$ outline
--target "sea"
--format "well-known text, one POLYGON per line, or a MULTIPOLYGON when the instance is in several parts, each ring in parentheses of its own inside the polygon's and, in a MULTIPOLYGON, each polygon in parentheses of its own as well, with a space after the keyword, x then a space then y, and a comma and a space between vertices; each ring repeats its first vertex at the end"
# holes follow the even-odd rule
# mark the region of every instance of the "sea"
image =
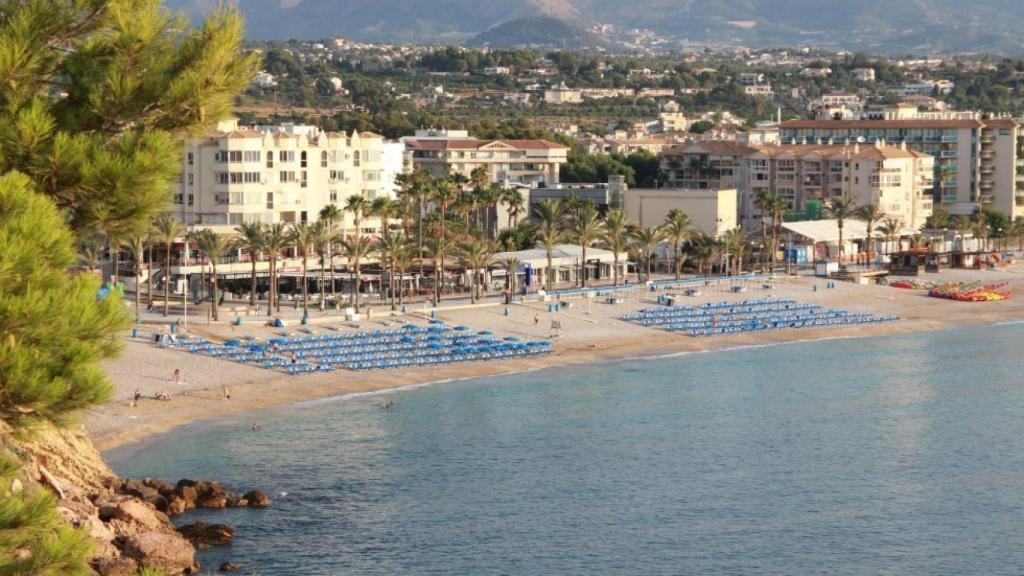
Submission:
POLYGON ((1007 324, 894 336, 824 340, 570 366, 487 378, 439 382, 381 395, 345 396, 187 426, 167 435, 105 453, 115 470, 126 476, 217 479, 236 490, 264 489, 273 499, 271 508, 193 512, 176 520, 228 523, 237 529, 234 545, 199 552, 205 571, 229 560, 243 566, 243 575, 347 575, 1020 575, 1024 566, 1024 324, 1007 324))

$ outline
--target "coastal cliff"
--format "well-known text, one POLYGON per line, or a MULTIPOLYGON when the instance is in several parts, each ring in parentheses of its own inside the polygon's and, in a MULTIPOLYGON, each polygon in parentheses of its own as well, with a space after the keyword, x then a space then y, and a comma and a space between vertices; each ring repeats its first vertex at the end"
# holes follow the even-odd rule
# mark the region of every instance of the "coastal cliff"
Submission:
POLYGON ((231 493, 216 482, 181 480, 176 484, 154 479, 137 480, 120 478, 109 468, 84 432, 41 423, 28 431, 15 433, 4 423, 0 421, 0 445, 4 454, 22 465, 22 472, 9 489, 13 491, 47 490, 56 496, 58 516, 70 526, 83 530, 95 543, 89 563, 95 573, 104 576, 132 575, 145 566, 170 574, 191 574, 197 572, 196 547, 229 543, 234 533, 231 527, 198 523, 177 530, 169 518, 193 508, 260 507, 269 505, 269 499, 262 492, 252 491, 242 495, 231 493))

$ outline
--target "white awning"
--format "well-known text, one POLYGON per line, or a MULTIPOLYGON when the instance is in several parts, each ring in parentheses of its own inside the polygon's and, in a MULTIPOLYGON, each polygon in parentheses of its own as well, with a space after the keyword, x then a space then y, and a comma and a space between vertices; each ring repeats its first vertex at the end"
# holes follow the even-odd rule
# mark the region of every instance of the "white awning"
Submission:
MULTIPOLYGON (((782 229, 815 242, 839 242, 839 229, 837 220, 831 219, 823 220, 816 220, 788 222, 782 224, 782 229)), ((844 241, 865 239, 867 235, 867 222, 860 220, 850 219, 852 220, 844 220, 843 235, 844 241)), ((872 229, 872 236, 877 239, 885 237, 878 229, 878 222, 872 229)), ((916 231, 909 228, 903 228, 900 232, 901 236, 914 235, 916 231)))

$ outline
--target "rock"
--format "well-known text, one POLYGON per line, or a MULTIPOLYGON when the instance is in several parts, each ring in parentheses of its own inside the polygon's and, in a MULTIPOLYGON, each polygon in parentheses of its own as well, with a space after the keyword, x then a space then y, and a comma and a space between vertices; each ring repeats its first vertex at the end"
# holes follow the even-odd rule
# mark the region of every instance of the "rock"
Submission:
POLYGON ((198 546, 202 548, 204 547, 224 545, 232 542, 234 537, 234 529, 230 526, 219 524, 210 524, 201 521, 186 525, 178 528, 179 532, 198 546))
POLYGON ((174 493, 175 485, 165 480, 149 478, 144 478, 142 483, 156 490, 167 499, 174 493))
POLYGON ((269 506, 271 502, 268 496, 263 492, 259 490, 253 490, 246 493, 243 497, 248 503, 249 507, 265 507, 269 506))
POLYGON ((137 574, 139 567, 137 562, 130 558, 119 557, 115 558, 103 558, 93 563, 94 570, 101 576, 134 576, 137 574))
POLYGON ((227 507, 227 497, 222 494, 210 494, 208 495, 200 496, 195 503, 196 508, 218 509, 227 507))
POLYGON ((195 549, 188 540, 181 535, 158 532, 145 532, 130 536, 124 542, 122 549, 125 556, 135 560, 140 566, 154 568, 171 574, 190 573, 199 570, 195 558, 195 549))
POLYGON ((179 484, 173 494, 183 500, 186 504, 186 508, 194 508, 198 494, 195 487, 190 485, 188 486, 183 486, 179 484))
POLYGON ((242 567, 236 563, 230 562, 225 562, 220 565, 218 570, 221 572, 228 572, 240 570, 242 567))
POLYGON ((231 508, 235 508, 244 507, 248 506, 248 500, 240 495, 232 493, 228 495, 227 500, 227 507, 231 508))
POLYGON ((171 516, 182 514, 188 509, 188 503, 184 500, 176 496, 172 496, 168 503, 165 513, 171 516))
POLYGON ((155 531, 166 531, 169 525, 169 520, 166 515, 137 500, 125 498, 117 502, 104 504, 99 510, 99 516, 117 536, 128 536, 138 532, 155 531))

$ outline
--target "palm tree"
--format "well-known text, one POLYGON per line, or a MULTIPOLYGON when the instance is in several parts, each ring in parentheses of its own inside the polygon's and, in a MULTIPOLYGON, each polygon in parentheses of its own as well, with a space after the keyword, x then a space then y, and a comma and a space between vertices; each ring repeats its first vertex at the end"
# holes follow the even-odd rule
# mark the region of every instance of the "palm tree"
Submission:
POLYGON ((144 232, 130 235, 125 238, 125 245, 129 250, 135 263, 135 310, 137 319, 141 318, 141 303, 142 265, 146 250, 148 249, 150 239, 149 234, 144 232))
POLYGON ((355 234, 357 236, 361 235, 361 229, 360 225, 363 217, 370 211, 371 205, 369 201, 360 194, 353 194, 346 199, 345 210, 352 213, 354 222, 355 234))
POLYGON ((326 308, 326 295, 327 291, 324 285, 324 270, 326 263, 326 258, 331 249, 334 238, 326 220, 320 219, 312 225, 312 244, 313 248, 319 257, 319 270, 317 282, 319 301, 319 309, 323 312, 326 308))
POLYGON ((765 249, 762 257, 764 268, 768 268, 768 258, 769 252, 767 249, 769 244, 768 223, 768 217, 771 211, 771 203, 772 195, 766 188, 758 192, 754 200, 754 205, 760 210, 761 214, 760 218, 762 235, 765 245, 765 249))
POLYGON ((212 319, 217 322, 219 318, 219 303, 217 265, 222 255, 230 250, 236 245, 235 240, 232 236, 219 234, 209 229, 203 229, 191 234, 191 240, 196 243, 198 250, 206 255, 211 265, 212 279, 212 319))
POLYGON ((664 223, 662 227, 665 239, 671 241, 673 246, 675 279, 680 280, 683 262, 685 258, 682 249, 682 243, 692 237, 693 233, 693 228, 691 218, 679 209, 672 209, 667 215, 664 223))
POLYGON ((503 189, 500 201, 506 205, 508 216, 508 227, 511 228, 517 225, 519 217, 523 212, 525 205, 525 199, 518 189, 512 187, 503 189))
POLYGON ((250 306, 256 306, 257 288, 257 267, 258 255, 263 249, 263 238, 266 225, 261 222, 250 222, 241 224, 235 228, 237 247, 247 252, 251 263, 250 306))
POLYGON ((305 222, 293 224, 290 232, 292 244, 297 249, 302 260, 302 316, 306 317, 309 316, 309 283, 307 279, 309 275, 309 253, 315 250, 315 244, 317 237, 322 235, 316 229, 318 224, 309 224, 305 222))
POLYGON ((580 285, 585 289, 587 280, 586 255, 587 247, 591 246, 595 241, 601 237, 603 230, 603 224, 596 206, 591 202, 586 202, 580 208, 572 224, 572 231, 581 249, 580 285))
POLYGON ((280 300, 278 292, 277 260, 280 254, 290 246, 290 236, 288 226, 284 223, 276 223, 268 226, 264 229, 263 240, 263 248, 268 256, 270 272, 270 290, 268 304, 268 316, 272 316, 275 305, 279 313, 280 309, 280 300))
POLYGON ((838 230, 839 256, 839 260, 841 263, 844 253, 844 223, 856 213, 856 208, 853 199, 845 196, 838 196, 831 200, 828 207, 828 211, 832 218, 836 219, 838 230))
POLYGON ((403 290, 405 273, 413 264, 417 256, 417 246, 406 236, 403 237, 404 242, 393 248, 392 259, 392 263, 393 269, 397 270, 399 279, 397 296, 399 305, 402 305, 404 297, 403 290))
POLYGON ((891 253, 891 244, 897 237, 902 227, 900 221, 895 218, 887 218, 878 226, 878 230, 884 235, 885 245, 884 249, 886 253, 891 253))
POLYGON ((959 215, 954 222, 954 229, 959 238, 960 251, 965 253, 965 237, 967 233, 972 231, 972 223, 969 217, 965 215, 959 215))
POLYGON ((381 233, 382 235, 388 231, 390 227, 390 220, 394 215, 396 211, 395 203, 388 197, 382 196, 375 199, 370 206, 370 213, 381 219, 381 233))
POLYGON ((384 273, 388 278, 388 282, 390 295, 391 309, 396 310, 395 266, 396 257, 399 250, 408 244, 407 237, 400 231, 387 231, 380 240, 379 249, 381 261, 384 273))
POLYGON ((602 233, 602 239, 607 247, 613 254, 613 286, 617 286, 619 279, 619 261, 620 253, 627 252, 633 228, 630 223, 628 214, 622 208, 613 208, 606 213, 602 233))
POLYGON ((185 231, 183 227, 178 220, 168 213, 161 213, 155 220, 153 226, 155 239, 166 247, 165 256, 164 283, 165 288, 164 293, 163 316, 169 316, 171 251, 175 240, 183 235, 185 231))
POLYGON ((446 223, 449 205, 456 197, 460 182, 465 182, 465 177, 459 174, 455 174, 450 178, 437 181, 433 189, 432 198, 439 208, 439 234, 437 252, 440 262, 440 267, 435 267, 435 289, 434 304, 436 308, 440 303, 442 288, 442 282, 445 265, 445 255, 447 250, 446 223))
POLYGON ((334 241, 337 237, 335 230, 335 225, 343 220, 343 212, 338 206, 332 203, 324 207, 319 213, 319 218, 326 222, 327 233, 329 238, 329 242, 327 246, 328 258, 330 266, 330 273, 331 291, 332 299, 336 301, 335 275, 334 258, 334 241))
POLYGON ((1017 216, 1013 221, 1010 228, 1010 234, 1018 237, 1018 251, 1024 251, 1024 216, 1017 216))
POLYGON ((866 232, 867 236, 866 241, 868 265, 871 268, 871 248, 873 240, 872 234, 875 223, 881 221, 886 215, 877 203, 872 202, 861 206, 856 212, 858 216, 866 222, 866 232))
POLYGON ((302 263, 302 283, 303 313, 304 317, 308 317, 308 257, 315 249, 315 244, 322 232, 318 230, 323 224, 316 224, 299 223, 293 224, 289 232, 292 245, 296 247, 302 263))
POLYGON ((565 235, 560 203, 553 199, 544 199, 535 205, 535 216, 539 223, 537 235, 538 243, 545 249, 547 258, 546 281, 546 290, 551 291, 553 284, 553 251, 556 245, 564 241, 565 235))
POLYGON ((652 255, 664 238, 662 229, 658 227, 639 227, 633 232, 633 237, 641 254, 641 259, 644 264, 644 278, 650 281, 652 255))
MULTIPOLYGON (((723 244, 727 253, 732 255, 733 267, 732 265, 733 274, 738 274, 742 272, 742 263, 743 255, 746 249, 746 240, 745 235, 741 227, 737 227, 727 231, 724 235, 723 244)), ((726 273, 729 274, 729 264, 727 261, 726 273)))
POLYGON ((971 228, 976 238, 981 238, 981 250, 988 250, 988 240, 991 229, 987 216, 982 212, 978 212, 975 217, 975 220, 971 228))
POLYGON ((770 264, 769 268, 773 273, 777 256, 781 233, 781 228, 784 221, 784 216, 786 211, 789 207, 788 201, 781 197, 776 195, 771 195, 768 201, 767 206, 771 214, 772 230, 772 240, 770 248, 770 264))
POLYGON ((519 259, 513 256, 509 256, 501 259, 501 265, 506 269, 506 290, 509 298, 516 293, 516 276, 518 267, 521 263, 519 259))
POLYGON ((343 245, 344 252, 350 264, 350 268, 352 276, 352 284, 351 293, 355 312, 359 313, 359 286, 361 277, 360 273, 361 261, 373 253, 373 247, 369 238, 357 235, 347 238, 343 245))
POLYGON ((471 302, 475 304, 479 296, 477 289, 479 277, 485 269, 493 263, 495 254, 493 243, 487 240, 481 238, 477 238, 463 245, 460 251, 460 258, 464 267, 470 273, 470 288, 471 302))

